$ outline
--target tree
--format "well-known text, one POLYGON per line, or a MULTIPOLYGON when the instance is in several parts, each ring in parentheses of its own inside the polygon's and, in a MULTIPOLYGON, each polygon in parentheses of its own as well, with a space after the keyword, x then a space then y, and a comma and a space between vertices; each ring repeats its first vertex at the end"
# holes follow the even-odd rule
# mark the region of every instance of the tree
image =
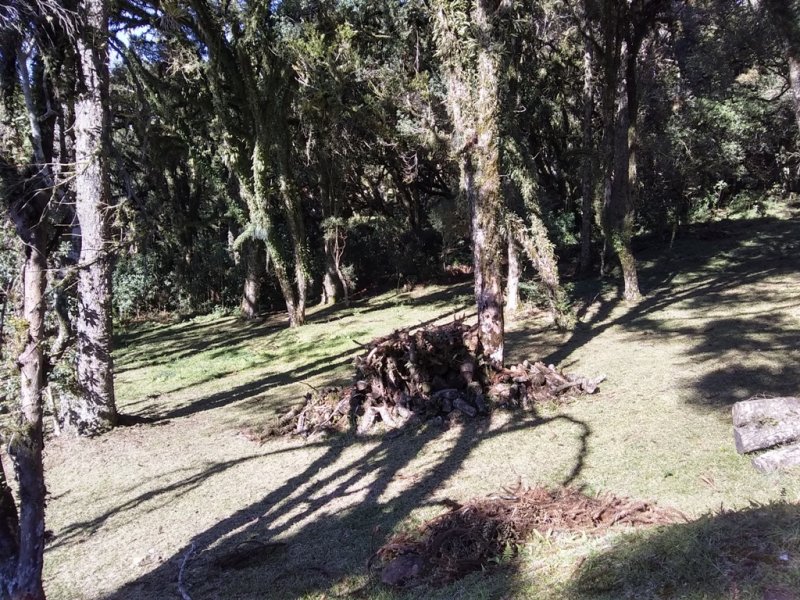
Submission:
POLYGON ((452 153, 458 160, 460 171, 460 187, 463 198, 470 205, 476 304, 477 302, 479 337, 484 352, 494 367, 502 367, 504 358, 504 327, 502 273, 503 235, 502 218, 504 205, 500 179, 500 131, 499 114, 500 48, 497 22, 505 8, 504 3, 484 0, 438 0, 432 4, 436 13, 434 30, 453 130, 452 153))
POLYGON ((637 72, 637 63, 643 40, 663 7, 662 0, 638 0, 632 3, 607 0, 602 5, 601 18, 603 86, 601 113, 603 125, 602 153, 603 185, 603 198, 601 220, 606 241, 616 253, 622 269, 624 287, 623 296, 629 302, 637 301, 641 297, 635 260, 631 245, 635 220, 634 197, 637 192, 637 169, 639 102, 637 72))
POLYGON ((0 593, 14 600, 39 600, 45 598, 42 583, 45 489, 42 458, 43 444, 43 392, 47 382, 49 359, 45 352, 45 321, 48 256, 53 239, 53 214, 59 200, 54 182, 53 119, 35 111, 46 92, 41 80, 32 80, 30 66, 41 75, 43 37, 53 41, 59 39, 58 25, 64 13, 50 11, 50 6, 44 3, 16 6, 16 20, 4 23, 1 30, 0 69, 3 73, 16 72, 14 78, 3 82, 0 109, 0 202, 5 217, 12 222, 21 243, 23 258, 21 270, 22 285, 21 326, 13 343, 18 352, 14 367, 18 372, 19 415, 17 424, 6 435, 19 487, 19 512, 7 485, 4 469, 0 468, 0 593), (26 113, 29 128, 26 133, 13 126, 19 109, 26 113), (49 31, 44 30, 49 24, 56 26, 49 31))
POLYGON ((111 204, 108 178, 109 138, 108 90, 109 84, 108 61, 108 14, 105 0, 83 0, 78 4, 79 28, 76 40, 77 84, 75 107, 75 155, 76 159, 75 188, 76 211, 81 233, 81 245, 78 280, 77 354, 77 378, 80 394, 69 408, 68 422, 81 434, 95 434, 113 427, 117 420, 113 378, 112 342, 110 228, 113 208, 111 204))
POLYGON ((800 131, 800 5, 797 0, 765 0, 764 5, 770 17, 773 25, 778 32, 784 48, 788 70, 788 80, 792 98, 796 123, 800 131))

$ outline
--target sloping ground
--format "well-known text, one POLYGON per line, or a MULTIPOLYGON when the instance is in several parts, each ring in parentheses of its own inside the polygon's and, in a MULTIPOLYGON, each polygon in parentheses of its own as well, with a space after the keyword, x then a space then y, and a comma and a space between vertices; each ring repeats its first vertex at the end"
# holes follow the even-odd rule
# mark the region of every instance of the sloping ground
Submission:
POLYGON ((306 444, 297 439, 272 439, 260 447, 237 433, 240 428, 280 414, 312 387, 337 384, 351 375, 350 360, 362 343, 400 327, 472 312, 469 285, 384 295, 344 309, 315 311, 308 326, 292 332, 271 321, 263 325, 242 324, 231 318, 200 319, 171 326, 146 326, 122 335, 116 356, 119 403, 124 412, 154 418, 154 423, 120 429, 102 438, 80 442, 56 439, 47 447, 48 526, 56 534, 46 553, 46 586, 50 599, 146 600, 179 597, 176 578, 188 553, 182 582, 192 599, 357 597, 366 598, 766 598, 800 588, 800 492, 800 473, 759 475, 733 449, 729 405, 750 395, 800 395, 800 222, 796 219, 761 219, 704 226, 641 268, 645 301, 632 308, 619 303, 615 289, 590 281, 575 287, 582 322, 572 334, 560 335, 538 319, 516 321, 509 336, 509 362, 538 358, 578 373, 609 375, 599 393, 566 406, 523 415, 503 414, 443 431, 431 424, 396 437, 330 438, 306 444), (506 568, 475 574, 442 589, 385 590, 367 577, 366 560, 392 533, 414 527, 458 502, 519 482, 525 485, 580 485, 589 493, 605 491, 674 508, 702 520, 635 534, 617 533, 590 539, 580 535, 537 535, 506 568))

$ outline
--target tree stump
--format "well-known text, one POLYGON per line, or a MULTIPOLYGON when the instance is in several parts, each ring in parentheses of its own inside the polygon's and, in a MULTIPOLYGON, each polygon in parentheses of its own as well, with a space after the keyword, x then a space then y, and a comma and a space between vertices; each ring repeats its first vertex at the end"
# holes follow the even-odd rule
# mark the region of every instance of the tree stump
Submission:
POLYGON ((753 459, 753 466, 760 472, 765 473, 800 465, 800 398, 792 397, 766 399, 752 399, 736 403, 732 410, 736 451, 743 454, 765 449, 774 448, 753 459))

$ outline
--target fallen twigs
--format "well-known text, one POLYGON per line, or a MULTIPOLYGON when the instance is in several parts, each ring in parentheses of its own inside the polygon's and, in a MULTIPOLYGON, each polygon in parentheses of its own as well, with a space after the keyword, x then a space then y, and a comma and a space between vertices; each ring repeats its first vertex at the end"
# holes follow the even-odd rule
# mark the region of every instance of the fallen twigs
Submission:
POLYGON ((490 367, 481 350, 475 327, 455 321, 446 325, 422 327, 413 332, 402 330, 364 345, 364 353, 355 359, 356 374, 352 385, 342 388, 328 388, 306 394, 304 403, 296 406, 260 431, 249 429, 242 432, 249 438, 260 441, 272 435, 310 435, 332 430, 354 429, 359 435, 369 432, 379 423, 386 428, 399 428, 411 422, 431 419, 448 420, 470 418, 487 414, 492 407, 501 407, 530 409, 537 403, 559 401, 581 394, 593 394, 604 377, 588 378, 562 372, 553 365, 529 361, 498 370, 490 367))
POLYGON ((479 570, 513 557, 522 543, 535 531, 547 536, 554 532, 578 531, 599 533, 611 527, 620 525, 635 526, 663 524, 685 521, 686 517, 678 511, 658 507, 650 503, 615 497, 612 493, 590 498, 573 488, 548 489, 543 487, 529 488, 504 489, 502 494, 468 501, 425 523, 413 532, 396 535, 377 551, 370 561, 372 568, 380 568, 382 582, 389 586, 404 587, 424 582, 437 584, 454 580, 472 571, 479 570))

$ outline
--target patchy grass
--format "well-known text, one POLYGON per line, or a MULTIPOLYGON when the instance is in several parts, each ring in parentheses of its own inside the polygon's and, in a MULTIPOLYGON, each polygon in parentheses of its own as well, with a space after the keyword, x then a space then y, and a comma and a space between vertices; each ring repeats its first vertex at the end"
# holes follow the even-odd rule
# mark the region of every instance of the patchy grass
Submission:
POLYGON ((751 395, 797 394, 800 387, 799 221, 763 218, 701 226, 667 252, 662 248, 640 254, 644 301, 632 307, 618 301, 614 287, 594 281, 577 282, 574 295, 582 321, 572 333, 561 334, 531 315, 512 322, 508 336, 509 362, 536 357, 586 375, 608 374, 600 393, 565 407, 543 407, 537 415, 502 414, 443 431, 429 425, 396 437, 333 437, 310 443, 282 438, 257 446, 236 433, 240 425, 261 423, 299 399, 308 389, 348 379, 357 345, 397 328, 473 312, 469 284, 378 296, 344 307, 312 310, 307 327, 285 330, 278 316, 258 325, 229 318, 203 318, 172 325, 141 325, 120 335, 116 357, 118 401, 122 411, 156 420, 86 441, 52 440, 47 447, 48 525, 56 534, 46 551, 46 587, 50 599, 147 600, 178 597, 176 582, 181 563, 193 547, 183 578, 193 600, 277 598, 672 598, 766 598, 765 592, 800 588, 799 478, 796 473, 760 475, 734 451, 729 406, 751 395), (593 537, 583 534, 535 535, 510 564, 435 589, 419 588, 399 592, 383 589, 367 576, 366 560, 393 532, 412 527, 443 511, 449 502, 486 494, 518 481, 528 485, 571 483, 590 493, 605 490, 674 507, 698 519, 687 524, 593 537), (250 546, 264 550, 234 569, 223 560, 250 546))

